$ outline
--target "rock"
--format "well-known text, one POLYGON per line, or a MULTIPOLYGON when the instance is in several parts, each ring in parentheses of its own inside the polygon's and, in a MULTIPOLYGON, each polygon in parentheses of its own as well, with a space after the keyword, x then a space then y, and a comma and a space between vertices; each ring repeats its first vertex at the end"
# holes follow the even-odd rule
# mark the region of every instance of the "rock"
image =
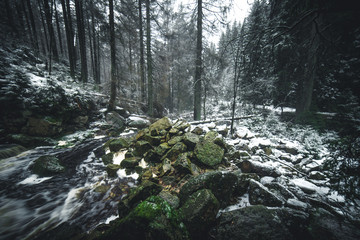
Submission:
POLYGON ((284 145, 280 145, 275 147, 277 148, 275 149, 281 150, 285 152, 293 155, 297 155, 299 153, 297 149, 295 148, 284 145))
POLYGON ((232 197, 237 190, 238 183, 239 179, 235 174, 231 172, 213 171, 214 172, 209 172, 192 178, 182 186, 179 195, 181 202, 185 202, 187 198, 195 192, 201 189, 210 189, 217 199, 218 199, 222 208, 228 205, 232 197))
POLYGON ((47 176, 52 176, 52 175, 61 173, 65 172, 65 167, 61 165, 60 161, 57 157, 49 155, 39 157, 37 160, 36 159, 31 167, 31 168, 34 173, 37 174, 42 177, 47 176))
POLYGON ((260 178, 257 174, 251 173, 241 173, 241 171, 234 171, 236 172, 232 172, 237 176, 237 183, 234 191, 234 195, 236 196, 240 196, 246 193, 248 190, 250 179, 252 179, 259 182, 260 178))
POLYGON ((109 164, 106 166, 106 170, 108 174, 108 176, 114 178, 112 177, 117 177, 117 171, 121 168, 120 165, 114 164, 109 164))
POLYGON ((212 230, 211 235, 218 240, 251 240, 255 239, 268 240, 288 240, 290 239, 295 240, 312 239, 307 229, 307 222, 308 216, 302 212, 284 208, 285 209, 269 209, 263 206, 260 205, 256 206, 251 206, 228 212, 222 213, 218 220, 219 224, 212 230))
POLYGON ((167 144, 169 143, 163 143, 161 144, 154 149, 155 153, 160 156, 166 155, 165 154, 171 147, 167 144))
POLYGON ((172 123, 171 122, 167 117, 163 117, 149 126, 149 130, 151 135, 154 136, 158 136, 161 131, 164 130, 168 130, 172 127, 172 123))
POLYGON ((105 117, 106 120, 108 124, 112 125, 113 128, 117 129, 121 129, 121 130, 125 129, 125 125, 126 121, 124 117, 120 116, 117 112, 113 111, 112 112, 108 112, 105 117))
POLYGON ((129 146, 129 144, 127 140, 123 138, 117 138, 119 139, 114 139, 109 141, 108 144, 109 148, 111 152, 116 152, 120 150, 121 149, 130 147, 129 146))
POLYGON ((165 158, 163 161, 162 166, 162 174, 165 175, 173 171, 174 169, 171 164, 171 161, 169 159, 165 158))
POLYGON ((311 210, 310 215, 310 219, 309 230, 313 239, 324 240, 336 240, 340 239, 345 240, 355 240, 360 239, 360 228, 354 225, 346 220, 342 220, 322 208, 311 210))
POLYGON ((309 173, 309 178, 315 180, 324 180, 326 179, 326 175, 321 172, 317 171, 313 171, 309 173))
POLYGON ((178 120, 173 126, 173 128, 175 128, 179 130, 180 131, 185 131, 189 126, 190 128, 190 124, 188 123, 184 120, 178 120))
POLYGON ((128 123, 127 124, 128 126, 140 129, 147 127, 150 125, 150 121, 146 119, 138 117, 132 116, 131 115, 128 119, 128 123))
POLYGON ((188 132, 184 134, 183 141, 187 146, 190 149, 194 149, 196 145, 200 140, 199 136, 193 133, 188 132))
POLYGON ((99 193, 104 194, 109 190, 111 186, 109 185, 100 185, 98 186, 94 189, 94 193, 95 192, 99 193))
POLYGON ((141 157, 148 151, 151 149, 152 149, 152 147, 150 143, 146 141, 144 141, 140 140, 142 141, 137 141, 135 145, 134 155, 141 157))
POLYGON ((134 168, 139 165, 139 163, 141 159, 142 158, 136 157, 129 157, 131 158, 126 158, 121 161, 120 166, 122 168, 134 168))
POLYGON ((205 239, 208 231, 215 221, 216 220, 216 216, 220 206, 218 201, 211 191, 207 189, 202 189, 192 194, 183 205, 180 210, 182 211, 184 217, 184 221, 191 235, 192 239, 205 239))
POLYGON ((199 127, 195 127, 191 132, 197 135, 201 135, 205 132, 204 131, 203 129, 199 127))
POLYGON ((271 192, 264 186, 260 183, 256 181, 251 179, 249 182, 249 200, 252 205, 258 205, 258 204, 267 206, 272 207, 278 207, 282 206, 283 202, 275 195, 271 192))
POLYGON ((224 155, 224 150, 219 146, 211 141, 207 140, 204 140, 197 143, 195 148, 194 153, 198 161, 202 164, 209 167, 214 168, 221 163, 224 155))
POLYGON ((307 205, 307 204, 294 198, 291 198, 287 200, 285 205, 288 207, 299 210, 306 211, 308 206, 307 205))
POLYGON ((206 133, 204 137, 205 140, 214 141, 219 135, 219 133, 215 131, 210 131, 206 133))
POLYGON ((176 195, 172 194, 168 191, 166 190, 164 190, 160 192, 158 196, 164 200, 172 207, 175 209, 177 209, 178 208, 180 204, 180 200, 179 199, 176 195))
POLYGON ((275 182, 270 182, 272 183, 268 183, 262 184, 265 186, 270 189, 270 191, 274 193, 279 196, 280 196, 285 199, 294 198, 296 198, 294 194, 290 191, 286 187, 279 183, 275 182))
POLYGON ((178 173, 183 174, 192 174, 191 163, 190 159, 188 157, 188 153, 181 153, 177 158, 177 159, 173 165, 173 166, 178 173))
POLYGON ((166 143, 170 146, 172 146, 179 142, 181 142, 183 140, 183 136, 175 136, 173 137, 166 143))
POLYGON ((153 146, 158 146, 164 138, 165 137, 159 136, 152 136, 148 134, 146 134, 143 138, 144 140, 148 142, 153 146))
POLYGON ((151 196, 137 206, 124 218, 115 221, 107 231, 98 231, 99 239, 118 239, 120 238, 125 240, 148 239, 187 240, 189 239, 189 235, 184 224, 181 219, 180 214, 164 200, 157 196, 151 196))
POLYGON ((118 209, 119 217, 121 218, 126 216, 130 211, 133 208, 140 202, 153 195, 156 195, 161 192, 162 188, 161 186, 157 184, 147 180, 140 183, 142 184, 137 187, 132 189, 128 195, 120 201, 118 205, 118 209))
POLYGON ((171 160, 171 161, 175 161, 180 154, 186 151, 187 148, 185 144, 181 142, 178 142, 169 150, 163 158, 167 158, 171 160))
POLYGON ((244 160, 237 164, 237 166, 245 173, 255 173, 262 177, 266 176, 277 177, 281 175, 277 169, 271 166, 252 160, 244 160))
POLYGON ((28 120, 27 124, 22 131, 22 132, 31 136, 50 137, 57 135, 62 131, 62 122, 61 120, 57 120, 49 117, 45 117, 44 119, 35 118, 31 116, 28 120))
POLYGON ((73 121, 75 124, 81 127, 84 127, 88 122, 89 117, 87 116, 77 116, 73 121))
POLYGON ((311 194, 316 193, 318 187, 314 184, 301 178, 296 178, 298 179, 292 179, 290 182, 295 185, 297 186, 306 193, 311 194))
POLYGON ((149 151, 145 153, 144 158, 144 159, 146 162, 159 163, 162 161, 161 156, 156 153, 155 150, 152 149, 150 150, 149 151))
POLYGON ((18 155, 19 154, 27 150, 25 149, 27 148, 22 147, 24 146, 13 144, 10 144, 6 145, 0 145, 0 160, 3 159, 18 155))
POLYGON ((113 163, 113 160, 114 154, 110 152, 110 153, 103 155, 101 158, 104 164, 107 165, 113 163))

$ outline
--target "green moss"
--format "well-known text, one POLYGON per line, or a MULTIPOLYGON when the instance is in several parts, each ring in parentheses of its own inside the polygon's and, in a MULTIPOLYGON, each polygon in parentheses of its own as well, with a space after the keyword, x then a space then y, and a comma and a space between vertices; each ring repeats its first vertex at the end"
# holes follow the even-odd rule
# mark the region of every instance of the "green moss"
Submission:
POLYGON ((101 157, 102 160, 105 165, 112 164, 113 162, 113 158, 114 154, 110 152, 111 153, 106 154, 101 157))
POLYGON ((213 168, 221 163, 222 159, 224 155, 224 149, 223 149, 219 146, 211 141, 207 140, 205 140, 198 143, 197 143, 194 151, 195 155, 199 161, 200 163, 213 168))
POLYGON ((54 156, 46 155, 47 156, 42 156, 37 159, 32 166, 32 171, 40 176, 50 176, 55 174, 62 173, 65 171, 65 167, 61 165, 59 159, 54 156))

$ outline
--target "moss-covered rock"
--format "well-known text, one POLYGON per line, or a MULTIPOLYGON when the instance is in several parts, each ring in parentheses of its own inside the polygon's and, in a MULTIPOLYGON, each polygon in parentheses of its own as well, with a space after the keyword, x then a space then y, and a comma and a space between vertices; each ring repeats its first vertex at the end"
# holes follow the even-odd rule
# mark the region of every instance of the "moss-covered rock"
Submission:
POLYGON ((121 161, 120 166, 122 168, 134 168, 139 165, 139 163, 141 159, 142 158, 136 157, 129 157, 131 158, 126 158, 121 161))
POLYGON ((106 170, 107 172, 109 177, 117 177, 117 171, 121 168, 120 165, 114 164, 109 164, 106 166, 106 170))
POLYGON ((154 149, 154 150, 156 153, 157 154, 160 156, 163 156, 171 147, 167 144, 169 143, 163 143, 161 144, 154 149))
POLYGON ((45 155, 40 157, 36 160, 35 161, 31 168, 33 172, 34 173, 39 175, 40 176, 52 176, 52 175, 61 173, 65 172, 65 167, 61 165, 60 161, 57 157, 49 155, 45 155))
POLYGON ((175 195, 166 190, 164 190, 160 192, 158 196, 160 197, 164 200, 170 205, 174 208, 177 209, 179 207, 180 203, 180 202, 179 198, 175 195))
POLYGON ((133 240, 142 239, 155 240, 159 239, 176 240, 184 240, 189 239, 189 235, 185 226, 182 222, 181 215, 169 205, 166 201, 159 197, 155 196, 151 196, 137 206, 124 218, 116 221, 111 227, 103 233, 98 233, 99 235, 98 239, 118 239, 133 240))
POLYGON ((190 154, 186 153, 181 153, 178 157, 173 166, 175 166, 174 167, 178 173, 183 174, 192 174, 191 163, 191 162, 188 156, 190 154))
POLYGON ((171 122, 167 117, 163 117, 149 126, 149 130, 152 136, 157 136, 163 130, 168 130, 172 127, 172 123, 171 122))
POLYGON ((159 145, 162 141, 165 138, 162 136, 152 136, 148 134, 146 134, 143 138, 144 140, 148 142, 153 146, 154 146, 154 147, 159 145))
POLYGON ((167 141, 167 144, 170 146, 172 146, 179 142, 181 142, 183 140, 183 136, 175 136, 173 137, 167 141))
POLYGON ((238 178, 235 174, 231 172, 214 171, 203 174, 197 176, 192 178, 182 186, 179 196, 181 200, 181 202, 185 202, 189 197, 191 195, 198 190, 206 188, 211 190, 212 192, 220 202, 221 207, 225 207, 230 203, 231 197, 235 195, 237 192, 238 178))
POLYGON ((110 153, 103 155, 101 158, 104 164, 107 165, 113 163, 113 159, 114 155, 111 151, 110 153))
POLYGON ((145 153, 151 149, 152 149, 152 147, 150 143, 146 141, 140 140, 141 141, 137 141, 135 145, 134 155, 137 156, 142 157, 145 153))
POLYGON ((128 195, 121 201, 119 202, 118 207, 118 212, 120 217, 123 217, 127 215, 133 207, 134 207, 140 202, 153 195, 157 195, 162 189, 163 188, 159 185, 153 182, 146 180, 141 183, 141 185, 137 186, 138 187, 132 189, 128 195))
POLYGON ((214 224, 218 210, 220 205, 218 201, 212 192, 208 189, 202 189, 192 194, 183 205, 180 210, 182 211, 184 218, 184 222, 188 229, 191 235, 192 239, 206 239, 207 234, 210 227, 214 224))
POLYGON ((175 161, 179 155, 187 150, 187 148, 185 144, 181 142, 178 142, 169 150, 163 158, 167 158, 171 160, 171 161, 175 161))
POLYGON ((183 141, 190 149, 194 149, 196 145, 200 140, 199 136, 193 133, 189 132, 187 133, 186 134, 185 132, 183 141))
POLYGON ((108 145, 111 152, 116 152, 123 148, 128 148, 129 146, 129 145, 128 141, 124 138, 120 138, 111 140, 110 141, 108 145))
POLYGON ((197 143, 195 148, 194 153, 199 162, 204 165, 209 167, 214 168, 221 163, 224 155, 224 149, 223 149, 219 146, 211 141, 207 140, 204 140, 197 143))

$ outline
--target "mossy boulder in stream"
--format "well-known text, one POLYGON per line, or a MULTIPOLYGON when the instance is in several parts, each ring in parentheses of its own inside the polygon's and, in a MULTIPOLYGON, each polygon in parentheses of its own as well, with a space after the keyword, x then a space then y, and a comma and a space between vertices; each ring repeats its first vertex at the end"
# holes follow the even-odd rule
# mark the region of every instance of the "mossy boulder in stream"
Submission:
POLYGON ((221 163, 224 155, 224 149, 220 147, 220 146, 209 140, 204 140, 202 141, 201 141, 196 144, 194 152, 196 157, 200 163, 204 165, 209 167, 214 168, 221 163))
POLYGON ((37 159, 32 166, 32 171, 42 177, 45 176, 51 176, 55 174, 63 173, 65 171, 65 167, 61 165, 60 161, 57 157, 48 155, 44 156, 42 156, 37 159))
POLYGON ((151 196, 138 205, 125 217, 119 220, 116 220, 108 230, 103 233, 98 233, 98 239, 115 239, 134 240, 141 239, 156 240, 160 239, 175 240, 183 240, 190 239, 186 228, 182 221, 181 215, 175 210, 164 200, 157 196, 151 196))
POLYGON ((123 138, 119 138, 119 139, 110 140, 108 145, 111 152, 116 152, 123 148, 128 148, 129 146, 129 144, 127 140, 123 138))

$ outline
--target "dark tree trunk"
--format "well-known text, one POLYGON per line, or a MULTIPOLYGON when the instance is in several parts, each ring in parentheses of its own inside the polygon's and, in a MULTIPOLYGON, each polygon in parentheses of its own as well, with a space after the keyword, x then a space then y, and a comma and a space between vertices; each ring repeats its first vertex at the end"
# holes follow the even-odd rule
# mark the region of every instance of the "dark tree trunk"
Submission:
POLYGON ((82 82, 86 83, 88 78, 87 60, 86 51, 86 47, 85 28, 83 10, 83 1, 81 0, 75 0, 76 17, 77 21, 78 35, 80 52, 81 66, 81 77, 80 77, 82 82))
POLYGON ((196 52, 195 73, 195 77, 194 96, 194 120, 200 120, 201 118, 201 92, 202 70, 202 16, 202 0, 198 0, 197 11, 198 9, 197 16, 197 39, 196 52))
POLYGON ((47 25, 49 36, 49 53, 50 51, 49 57, 50 63, 52 58, 56 61, 60 60, 59 59, 58 53, 56 45, 55 35, 53 26, 52 21, 52 10, 50 7, 48 0, 44 0, 43 3, 44 3, 44 7, 45 17, 47 25), (51 55, 52 53, 52 57, 51 55))
POLYGON ((61 30, 59 20, 58 13, 56 5, 56 3, 54 0, 54 4, 55 10, 54 8, 55 13, 55 17, 57 30, 59 45, 59 48, 60 54, 63 54, 63 48, 62 43, 61 30))
POLYGON ((34 17, 32 9, 31 2, 30 0, 26 0, 27 4, 27 8, 29 13, 30 24, 32 29, 34 42, 34 47, 36 52, 38 53, 39 49, 39 45, 37 35, 37 31, 34 19, 34 17))
POLYGON ((141 95, 141 101, 144 102, 145 102, 146 98, 145 89, 145 73, 144 66, 145 68, 144 55, 144 42, 143 37, 144 39, 143 32, 143 25, 142 6, 142 0, 138 0, 139 12, 139 35, 140 41, 139 39, 140 45, 140 77, 141 95))
POLYGON ((49 52, 49 44, 47 32, 45 21, 43 14, 42 5, 41 7, 41 2, 42 1, 38 0, 38 4, 40 13, 39 12, 42 25, 44 36, 45 37, 40 39, 42 39, 42 44, 41 44, 43 47, 43 53, 46 54, 49 52), (44 45, 44 41, 45 39, 45 43, 44 45))
POLYGON ((100 84, 100 79, 99 72, 100 72, 98 60, 98 51, 96 35, 95 22, 95 18, 94 13, 95 9, 93 0, 91 0, 91 16, 92 26, 91 24, 92 31, 93 55, 94 60, 93 77, 96 84, 100 84))
POLYGON ((111 62, 111 71, 110 94, 110 98, 108 107, 108 111, 110 111, 115 110, 116 106, 116 102, 115 104, 116 98, 116 57, 115 38, 114 19, 113 0, 109 0, 109 7, 110 15, 109 13, 110 31, 110 42, 111 62))
POLYGON ((146 0, 146 21, 147 25, 146 27, 147 33, 146 31, 147 37, 146 35, 147 55, 147 66, 148 86, 148 114, 153 117, 154 111, 154 105, 153 90, 152 67, 152 63, 151 44, 151 38, 150 11, 150 0, 146 0))
POLYGON ((73 52, 73 36, 70 30, 70 24, 69 19, 71 18, 71 14, 68 11, 65 4, 65 0, 61 0, 61 3, 63 12, 63 16, 65 27, 66 36, 67 42, 68 55, 70 68, 70 74, 73 79, 75 76, 75 66, 73 52))
POLYGON ((11 7, 10 8, 9 0, 5 0, 5 5, 7 16, 7 20, 10 27, 12 28, 13 32, 17 34, 18 32, 16 25, 14 21, 12 13, 13 13, 13 11, 11 7))

